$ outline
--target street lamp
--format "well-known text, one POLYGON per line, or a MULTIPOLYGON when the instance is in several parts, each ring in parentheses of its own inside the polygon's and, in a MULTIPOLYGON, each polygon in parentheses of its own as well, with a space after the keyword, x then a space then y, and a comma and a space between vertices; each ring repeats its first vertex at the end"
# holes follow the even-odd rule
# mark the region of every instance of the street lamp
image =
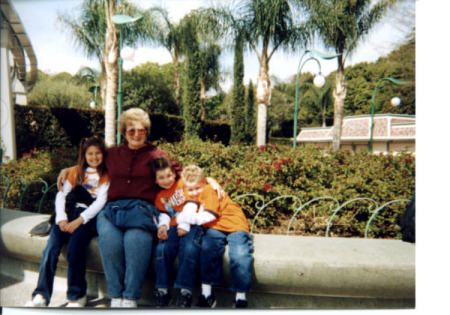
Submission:
POLYGON ((100 86, 98 85, 94 85, 89 88, 89 92, 92 92, 94 95, 94 100, 90 103, 90 107, 92 108, 96 108, 97 106, 97 92, 100 86))
MULTIPOLYGON (((369 154, 372 154, 373 148, 373 133, 374 123, 375 103, 375 99, 382 82, 387 81, 397 85, 404 85, 410 83, 405 81, 401 81, 391 77, 384 77, 378 81, 374 89, 371 101, 371 117, 370 134, 369 145, 368 143, 369 154)), ((392 106, 397 106, 399 105, 401 101, 399 97, 394 97, 391 101, 392 106)))
POLYGON ((121 114, 122 104, 123 100, 122 85, 122 68, 123 60, 121 54, 123 53, 121 52, 123 44, 122 25, 125 24, 133 23, 137 21, 142 18, 142 16, 132 17, 127 15, 119 14, 117 15, 113 15, 112 18, 113 23, 119 25, 119 55, 118 59, 119 71, 118 83, 117 104, 118 108, 117 113, 117 135, 116 142, 118 146, 121 142, 121 138, 119 125, 119 121, 121 114))
POLYGON ((319 61, 316 57, 327 60, 332 59, 340 55, 340 54, 331 55, 325 54, 313 49, 305 51, 300 60, 297 73, 296 82, 295 106, 294 115, 293 140, 293 147, 295 150, 296 146, 297 128, 298 106, 299 83, 300 73, 304 65, 310 60, 315 60, 319 68, 319 73, 314 78, 313 82, 316 87, 321 88, 325 83, 325 79, 321 73, 321 66, 319 61), (303 59, 308 55, 309 55, 307 59, 303 62, 303 59))

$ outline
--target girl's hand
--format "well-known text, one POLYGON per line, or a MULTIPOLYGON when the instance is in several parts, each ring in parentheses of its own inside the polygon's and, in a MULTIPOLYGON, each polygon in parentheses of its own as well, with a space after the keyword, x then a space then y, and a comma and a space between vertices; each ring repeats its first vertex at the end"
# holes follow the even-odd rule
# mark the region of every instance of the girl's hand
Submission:
POLYGON ((218 183, 215 179, 208 177, 207 176, 207 181, 211 186, 217 193, 219 200, 223 199, 225 196, 225 192, 221 186, 218 183))
POLYGON ((81 225, 84 223, 84 220, 81 216, 76 219, 70 222, 67 226, 67 232, 71 234, 81 225))
POLYGON ((59 221, 58 224, 59 227, 62 232, 67 232, 67 228, 68 224, 69 224, 67 220, 61 220, 63 221, 59 221))
POLYGON ((167 230, 167 226, 163 225, 161 226, 160 226, 158 230, 157 235, 160 240, 167 240, 168 238, 167 230))
POLYGON ((57 180, 57 187, 59 191, 62 191, 63 186, 64 182, 67 178, 69 173, 69 169, 71 168, 64 168, 66 169, 62 169, 59 174, 57 180))
POLYGON ((177 233, 179 237, 182 237, 184 236, 189 232, 185 230, 180 228, 177 228, 177 233))

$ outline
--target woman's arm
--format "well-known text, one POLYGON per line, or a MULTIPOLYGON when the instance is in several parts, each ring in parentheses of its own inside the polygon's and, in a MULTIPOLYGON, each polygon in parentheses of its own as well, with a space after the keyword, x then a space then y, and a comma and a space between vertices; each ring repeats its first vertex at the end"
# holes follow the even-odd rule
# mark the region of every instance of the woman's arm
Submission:
POLYGON ((207 178, 208 183, 217 193, 217 195, 220 201, 221 200, 225 197, 225 192, 223 189, 218 183, 215 179, 208 177, 207 178))
POLYGON ((57 187, 59 191, 62 191, 64 182, 67 178, 69 173, 69 171, 71 168, 71 167, 69 168, 65 168, 61 170, 58 176, 57 181, 57 187))

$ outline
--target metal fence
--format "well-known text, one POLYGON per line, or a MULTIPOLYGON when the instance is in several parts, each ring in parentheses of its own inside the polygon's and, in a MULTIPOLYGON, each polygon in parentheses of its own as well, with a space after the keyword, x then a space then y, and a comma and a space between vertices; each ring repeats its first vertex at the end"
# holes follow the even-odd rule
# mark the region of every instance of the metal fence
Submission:
MULTIPOLYGON (((369 212, 370 216, 365 225, 364 238, 368 237, 371 225, 377 215, 391 205, 397 203, 403 203, 406 207, 410 200, 408 199, 400 199, 394 200, 380 204, 372 198, 355 198, 345 202, 341 203, 335 198, 329 196, 319 197, 306 202, 302 202, 299 197, 292 195, 285 195, 274 198, 266 202, 263 196, 256 194, 246 194, 233 196, 233 200, 241 204, 245 198, 249 198, 253 199, 253 205, 256 213, 252 220, 250 227, 250 232, 253 233, 259 215, 269 207, 274 205, 276 202, 290 200, 290 206, 293 210, 293 214, 290 219, 286 231, 286 235, 290 234, 292 226, 298 214, 302 211, 307 211, 309 207, 319 202, 324 201, 329 202, 329 211, 331 214, 327 220, 325 237, 330 237, 330 229, 335 221, 337 214, 347 210, 350 204, 365 201, 369 212)), ((33 192, 34 196, 33 209, 26 210, 39 213, 49 213, 48 207, 43 211, 44 200, 51 201, 51 212, 53 209, 53 204, 54 196, 57 192, 56 183, 50 185, 42 179, 33 180, 28 182, 22 178, 19 183, 12 183, 9 178, 3 175, 0 182, 1 202, 1 208, 12 207, 8 202, 8 198, 10 190, 13 184, 19 185, 20 195, 18 202, 18 210, 24 210, 24 202, 27 196, 33 192), (37 207, 35 206, 37 201, 37 207)))

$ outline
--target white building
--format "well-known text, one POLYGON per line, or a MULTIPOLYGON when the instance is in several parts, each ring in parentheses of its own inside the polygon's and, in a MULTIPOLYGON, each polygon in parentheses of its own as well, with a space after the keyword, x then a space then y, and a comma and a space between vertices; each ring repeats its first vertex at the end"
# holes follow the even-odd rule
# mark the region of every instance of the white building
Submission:
MULTIPOLYGON (((396 154, 403 151, 415 153, 415 141, 416 133, 415 116, 410 115, 390 114, 378 114, 374 116, 373 141, 373 153, 396 154)), ((356 152, 362 149, 367 150, 370 137, 371 115, 346 116, 343 121, 343 127, 341 139, 341 150, 356 152)), ((332 139, 332 131, 333 127, 313 127, 311 128, 303 128, 297 137, 297 142, 299 145, 314 144, 326 150, 331 149, 332 139)))
POLYGON ((32 87, 36 81, 37 77, 37 61, 30 41, 25 31, 17 14, 11 5, 9 0, 0 0, 0 20, 1 32, 0 36, 1 44, 0 72, 1 76, 0 81, 1 88, 0 131, 0 148, 2 153, 1 162, 15 160, 17 156, 16 152, 14 110, 14 104, 27 105, 26 94, 32 87))

